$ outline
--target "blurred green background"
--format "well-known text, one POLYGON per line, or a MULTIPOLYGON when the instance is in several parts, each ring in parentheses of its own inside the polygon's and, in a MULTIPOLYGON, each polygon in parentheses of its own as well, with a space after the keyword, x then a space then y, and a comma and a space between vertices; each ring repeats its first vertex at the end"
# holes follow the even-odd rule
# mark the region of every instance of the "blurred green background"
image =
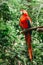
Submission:
POLYGON ((32 41, 33 55, 33 60, 34 61, 30 62, 27 51, 27 47, 24 37, 24 35, 19 33, 21 30, 20 26, 19 25, 20 13, 20 9, 24 9, 28 11, 28 15, 29 14, 31 18, 33 23, 32 22, 32 27, 37 26, 43 26, 43 0, 0 0, 0 65, 43 65, 43 34, 41 31, 40 33, 36 31, 33 31, 32 34, 32 41))

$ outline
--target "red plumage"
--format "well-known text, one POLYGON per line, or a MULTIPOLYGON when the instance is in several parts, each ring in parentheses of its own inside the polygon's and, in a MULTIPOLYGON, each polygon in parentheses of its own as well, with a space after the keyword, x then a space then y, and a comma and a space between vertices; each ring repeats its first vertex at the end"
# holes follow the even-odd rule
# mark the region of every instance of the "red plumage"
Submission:
MULTIPOLYGON (((31 19, 28 14, 25 10, 20 11, 22 12, 22 14, 20 18, 20 25, 22 29, 26 29, 31 27, 31 19)), ((32 59, 32 51, 31 40, 31 36, 30 32, 26 32, 28 33, 24 33, 26 42, 28 46, 28 53, 31 61, 32 59)))

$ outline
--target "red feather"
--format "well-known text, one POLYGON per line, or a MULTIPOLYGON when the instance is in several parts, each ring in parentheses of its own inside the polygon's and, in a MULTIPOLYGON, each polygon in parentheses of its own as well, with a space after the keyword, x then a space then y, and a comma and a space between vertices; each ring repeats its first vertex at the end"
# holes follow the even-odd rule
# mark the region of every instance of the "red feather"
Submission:
MULTIPOLYGON (((22 29, 26 29, 29 28, 28 21, 27 23, 28 20, 31 21, 30 17, 28 15, 26 11, 25 14, 23 10, 24 15, 23 13, 22 16, 20 18, 20 25, 22 29)), ((30 32, 25 33, 27 34, 23 34, 25 35, 25 39, 28 47, 28 54, 30 58, 31 61, 32 59, 32 51, 31 40, 31 36, 30 32)))
POLYGON ((31 36, 28 32, 28 34, 25 34, 25 38, 28 48, 28 54, 31 61, 32 59, 32 51, 31 40, 31 36))

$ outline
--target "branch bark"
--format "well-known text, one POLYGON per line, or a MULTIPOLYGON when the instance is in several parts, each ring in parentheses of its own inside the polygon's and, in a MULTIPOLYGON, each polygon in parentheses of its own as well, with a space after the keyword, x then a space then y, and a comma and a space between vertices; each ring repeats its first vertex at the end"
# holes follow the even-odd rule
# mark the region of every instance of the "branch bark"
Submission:
POLYGON ((40 32, 43 32, 43 26, 37 26, 39 27, 34 27, 26 29, 24 29, 24 30, 20 32, 20 34, 26 32, 36 30, 40 32))
POLYGON ((39 32, 43 32, 43 28, 38 28, 37 31, 39 32))

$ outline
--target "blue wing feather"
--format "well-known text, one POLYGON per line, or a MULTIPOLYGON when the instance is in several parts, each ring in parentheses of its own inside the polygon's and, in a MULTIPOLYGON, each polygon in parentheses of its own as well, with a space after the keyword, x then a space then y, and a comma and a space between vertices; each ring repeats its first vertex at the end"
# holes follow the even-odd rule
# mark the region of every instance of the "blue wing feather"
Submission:
MULTIPOLYGON (((31 28, 31 24, 29 20, 27 20, 28 24, 28 28, 31 28)), ((30 31, 30 34, 32 34, 32 31, 30 31)))
POLYGON ((28 27, 31 28, 31 24, 29 20, 27 20, 28 24, 28 27))

